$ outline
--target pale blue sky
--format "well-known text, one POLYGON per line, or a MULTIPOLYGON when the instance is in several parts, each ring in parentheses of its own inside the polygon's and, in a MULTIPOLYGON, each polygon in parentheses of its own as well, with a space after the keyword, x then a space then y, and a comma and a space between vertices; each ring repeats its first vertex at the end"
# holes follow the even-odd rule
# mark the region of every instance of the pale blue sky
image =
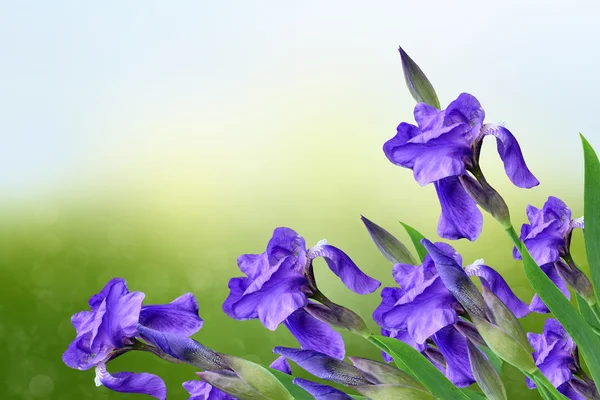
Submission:
MULTIPOLYGON (((600 8, 595 1, 480 1, 432 2, 396 1, 363 2, 341 1, 239 1, 46 1, 7 1, 0 3, 0 137, 0 191, 9 198, 67 191, 72 187, 134 182, 157 183, 205 179, 235 186, 249 174, 261 174, 276 168, 283 177, 304 169, 288 164, 301 162, 309 152, 320 170, 332 164, 371 180, 367 172, 358 169, 386 164, 380 145, 394 134, 396 123, 411 119, 413 103, 403 84, 396 47, 401 43, 430 77, 444 105, 465 90, 479 97, 491 122, 504 121, 520 141, 533 170, 546 179, 580 179, 582 164, 578 132, 584 132, 593 145, 600 149, 599 105, 600 37, 600 8), (368 162, 354 162, 360 150, 369 151, 368 162)), ((317 172, 306 179, 319 179, 317 172)))

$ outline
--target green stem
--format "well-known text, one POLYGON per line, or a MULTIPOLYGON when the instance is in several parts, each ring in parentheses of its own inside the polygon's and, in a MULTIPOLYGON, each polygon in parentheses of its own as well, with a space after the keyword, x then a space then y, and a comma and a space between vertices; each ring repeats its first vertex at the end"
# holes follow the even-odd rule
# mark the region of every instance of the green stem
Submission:
POLYGON ((519 236, 512 225, 512 224, 508 227, 510 228, 506 228, 506 231, 510 237, 517 248, 518 249, 522 248, 521 247, 521 242, 519 236))

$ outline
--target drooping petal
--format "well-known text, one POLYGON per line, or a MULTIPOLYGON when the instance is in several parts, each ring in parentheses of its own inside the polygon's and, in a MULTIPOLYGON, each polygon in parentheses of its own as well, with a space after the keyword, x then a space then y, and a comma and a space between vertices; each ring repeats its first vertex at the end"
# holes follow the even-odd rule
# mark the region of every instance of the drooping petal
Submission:
POLYGON ((282 347, 275 347, 273 352, 283 356, 293 361, 307 371, 320 378, 345 385, 352 386, 356 386, 369 383, 363 376, 357 368, 340 360, 312 350, 305 350, 282 347))
MULTIPOLYGON (((570 292, 566 284, 559 275, 555 268, 554 263, 547 263, 540 267, 548 277, 559 289, 563 293, 567 299, 570 299, 570 292)), ((547 307, 542 301, 537 294, 535 294, 528 308, 533 312, 542 313, 549 313, 550 311, 547 307)))
POLYGON ((485 265, 477 262, 466 267, 465 272, 470 276, 478 276, 484 286, 485 286, 497 295, 508 308, 514 313, 517 318, 522 318, 530 312, 529 307, 515 295, 501 275, 493 269, 485 265))
POLYGON ((438 225, 438 233, 441 237, 454 240, 464 238, 473 241, 480 235, 482 229, 483 217, 475 202, 464 190, 457 177, 450 177, 435 182, 435 187, 441 206, 441 214, 438 225))
POLYGON ((192 293, 186 293, 168 304, 143 306, 140 313, 139 323, 145 326, 156 330, 175 333, 185 336, 190 336, 196 333, 202 327, 203 321, 198 314, 198 303, 192 293))
POLYGON ((323 257, 329 267, 342 281, 349 289, 359 294, 366 294, 371 293, 377 289, 382 283, 368 276, 358 268, 354 262, 341 250, 333 246, 326 244, 319 244, 309 249, 309 257, 311 260, 317 257, 323 257))
POLYGON ((155 375, 146 373, 119 372, 112 375, 107 371, 105 364, 101 364, 96 367, 96 384, 104 386, 114 391, 128 393, 146 394, 160 400, 166 400, 166 387, 162 379, 155 375))
POLYGON ((345 354, 345 349, 343 340, 340 334, 324 323, 318 320, 312 316, 302 308, 300 308, 291 314, 285 321, 285 325, 300 344, 303 349, 317 351, 338 359, 343 359, 345 354))
MULTIPOLYGON (((384 336, 390 337, 401 341, 408 344, 420 352, 424 352, 428 345, 424 343, 419 344, 409 335, 407 331, 403 330, 389 330, 382 328, 380 333, 384 336)), ((382 355, 385 362, 392 362, 393 358, 385 352, 382 352, 382 355)))
POLYGON ((291 375, 292 372, 289 363, 285 357, 281 356, 280 356, 269 365, 269 367, 277 370, 286 374, 291 375))
POLYGON ((445 374, 450 381, 454 383, 457 387, 465 387, 475 382, 471 369, 468 357, 466 340, 454 327, 448 326, 437 332, 432 338, 440 351, 446 360, 446 365, 445 374))
POLYGON ((182 385, 190 395, 189 400, 235 400, 235 398, 227 394, 216 388, 204 381, 190 380, 192 381, 185 381, 182 385))
POLYGON ((539 181, 535 177, 528 168, 525 162, 519 145, 516 139, 509 130, 502 126, 498 125, 487 125, 484 129, 484 134, 495 136, 497 140, 497 149, 501 158, 504 163, 504 167, 507 175, 513 184, 522 188, 530 188, 539 185, 539 181))
POLYGON ((329 386, 317 383, 303 379, 299 378, 294 378, 293 383, 299 386, 305 390, 313 396, 317 400, 352 400, 352 397, 341 391, 329 386))

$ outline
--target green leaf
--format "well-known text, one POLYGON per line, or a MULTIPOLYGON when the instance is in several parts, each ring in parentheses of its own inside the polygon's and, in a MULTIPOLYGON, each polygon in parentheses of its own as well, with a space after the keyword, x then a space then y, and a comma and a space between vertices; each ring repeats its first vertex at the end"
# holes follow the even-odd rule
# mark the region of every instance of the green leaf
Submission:
POLYGON ((396 238, 386 230, 363 216, 360 216, 367 229, 370 236, 380 252, 387 260, 394 264, 402 263, 405 264, 416 265, 416 261, 404 244, 403 244, 396 238))
POLYGON ((229 355, 221 355, 235 373, 250 387, 255 390, 266 398, 274 400, 294 400, 294 398, 282 383, 267 369, 260 365, 244 359, 229 355))
POLYGON ((271 367, 265 368, 274 375, 283 385, 296 400, 313 400, 313 396, 312 396, 307 392, 299 386, 294 384, 293 381, 294 377, 271 367))
POLYGON ((420 68, 408 55, 400 46, 399 48, 400 55, 401 57, 403 70, 406 83, 411 94, 416 101, 420 103, 421 102, 428 104, 440 110, 440 104, 436 93, 431 83, 420 68))
POLYGON ((399 368, 411 373, 434 395, 443 400, 469 399, 470 398, 466 395, 446 378, 431 362, 415 349, 409 345, 401 341, 388 337, 376 335, 371 335, 370 340, 380 348, 387 352, 394 360, 399 368))
POLYGON ((424 400, 435 400, 436 398, 430 393, 416 388, 399 385, 383 384, 373 385, 355 386, 354 389, 360 393, 365 395, 371 400, 393 400, 407 398, 405 399, 424 400))
POLYGON ((554 284, 535 262, 525 247, 521 242, 520 249, 523 260, 525 272, 530 283, 541 299, 560 322, 576 343, 590 370, 592 378, 595 382, 600 382, 600 341, 600 337, 595 334, 593 330, 575 307, 571 304, 554 284))
POLYGON ((407 224, 400 222, 400 224, 404 227, 408 234, 420 258, 421 262, 423 262, 428 253, 424 246, 420 243, 424 236, 418 231, 407 224))
POLYGON ((580 296, 576 294, 577 303, 581 314, 588 323, 595 331, 600 336, 600 322, 593 312, 591 308, 585 300, 580 296))
POLYGON ((585 231, 584 235, 586 252, 593 284, 595 288, 597 298, 600 288, 600 162, 596 153, 584 136, 580 134, 582 142, 584 155, 585 169, 584 204, 584 211, 585 231))
POLYGON ((486 397, 483 395, 479 393, 469 389, 465 388, 461 389, 461 390, 469 399, 474 400, 486 400, 486 397))

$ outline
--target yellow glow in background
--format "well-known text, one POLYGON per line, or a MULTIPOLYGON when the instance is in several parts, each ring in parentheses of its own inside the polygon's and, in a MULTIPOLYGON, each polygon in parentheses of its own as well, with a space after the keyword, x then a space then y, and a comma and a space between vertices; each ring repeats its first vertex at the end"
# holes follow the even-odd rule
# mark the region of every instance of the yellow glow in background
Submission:
MULTIPOLYGON (((132 290, 146 291, 148 303, 167 302, 187 290, 196 293, 205 326, 195 338, 215 349, 267 363, 275 358, 270 352, 274 345, 296 345, 285 330, 269 333, 257 321, 233 322, 220 312, 229 278, 240 274, 234 261, 239 254, 262 252, 275 226, 291 226, 313 244, 323 237, 347 252, 367 273, 391 285, 390 265, 377 253, 358 218, 361 213, 407 240, 396 221, 405 221, 435 240, 439 206, 432 187, 419 188, 409 171, 390 165, 380 149, 400 121, 411 121, 414 102, 405 88, 397 48, 399 44, 423 67, 445 105, 465 90, 481 100, 489 122, 503 122, 518 138, 529 166, 543 184, 529 192, 510 185, 491 139, 486 140, 482 157, 484 172, 510 205, 515 226, 523 222, 525 204, 541 206, 549 194, 569 202, 576 217, 582 214, 582 160, 578 132, 583 132, 595 148, 600 148, 597 122, 599 7, 593 2, 496 2, 424 3, 393 1, 366 3, 341 1, 105 2, 93 5, 79 2, 58 1, 0 4, 0 210, 0 316, 0 342, 6 350, 3 398, 119 398, 123 396, 93 385, 94 373, 69 370, 59 358, 74 335, 68 319, 112 276, 125 276, 132 290)), ((469 263, 480 257, 501 272, 526 302, 533 294, 498 223, 486 217, 484 232, 476 243, 453 243, 469 263)), ((176 399, 185 397, 179 383, 194 378, 193 367, 168 365, 143 354, 116 360, 110 369, 155 372, 164 377, 176 399)), ((380 299, 378 294, 362 297, 349 293, 322 262, 317 272, 320 288, 333 299, 359 311, 367 320, 380 299)), ((524 396, 525 382, 519 373, 506 366, 507 387, 512 396, 524 396)), ((349 354, 377 356, 364 342, 345 334, 349 354)), ((540 330, 545 317, 534 315, 523 321, 529 330, 540 330)), ((581 236, 573 243, 581 259, 581 236)))

